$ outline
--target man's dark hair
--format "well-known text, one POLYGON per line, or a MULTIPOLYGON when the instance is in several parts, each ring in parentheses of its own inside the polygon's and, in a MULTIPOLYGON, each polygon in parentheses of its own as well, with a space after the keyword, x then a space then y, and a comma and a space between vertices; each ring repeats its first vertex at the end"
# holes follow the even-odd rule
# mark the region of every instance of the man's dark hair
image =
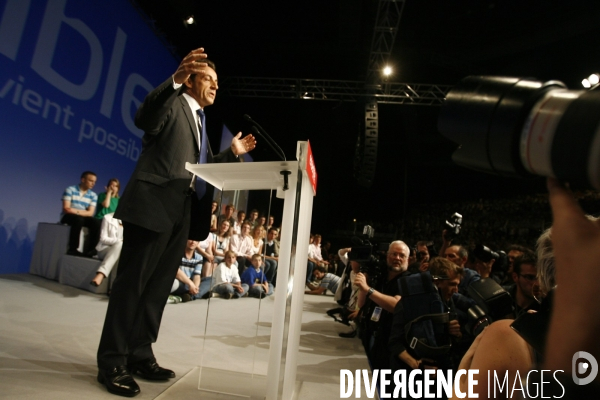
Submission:
POLYGON ((84 171, 81 175, 80 179, 84 179, 85 178, 89 175, 97 176, 94 172, 90 171, 84 171))
MULTIPOLYGON (((210 60, 206 59, 201 59, 199 60, 194 61, 196 62, 205 63, 216 72, 216 66, 214 62, 210 60)), ((195 77, 198 74, 193 74, 188 78, 192 81, 194 81, 195 77)))
POLYGON ((515 244, 511 244, 513 245, 509 245, 507 249, 507 253, 514 250, 514 251, 518 251, 524 253, 531 250, 521 245, 515 244))
POLYGON ((278 228, 272 227, 270 229, 269 227, 268 233, 272 231, 274 231, 278 232, 280 230, 276 229, 278 228))
POLYGON ((326 271, 324 267, 320 266, 315 266, 313 270, 313 272, 316 271, 318 271, 324 274, 326 273, 326 271))
POLYGON ((537 258, 535 253, 529 249, 525 249, 522 255, 515 258, 513 268, 513 272, 520 276, 521 266, 524 264, 532 265, 537 268, 537 258))

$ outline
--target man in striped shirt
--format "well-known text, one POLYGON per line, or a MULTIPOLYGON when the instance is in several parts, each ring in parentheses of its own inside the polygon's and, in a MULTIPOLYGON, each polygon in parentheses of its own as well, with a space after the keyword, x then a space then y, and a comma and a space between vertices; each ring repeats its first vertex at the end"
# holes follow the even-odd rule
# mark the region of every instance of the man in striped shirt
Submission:
POLYGON ((79 184, 67 187, 64 192, 62 198, 63 205, 61 217, 61 223, 66 224, 71 226, 69 241, 69 245, 67 254, 79 256, 92 256, 96 253, 95 248, 99 240, 101 221, 94 218, 98 196, 91 190, 94 186, 97 179, 96 174, 90 171, 86 171, 82 173, 79 184), (89 243, 84 253, 78 252, 80 232, 83 227, 87 227, 89 231, 89 243))

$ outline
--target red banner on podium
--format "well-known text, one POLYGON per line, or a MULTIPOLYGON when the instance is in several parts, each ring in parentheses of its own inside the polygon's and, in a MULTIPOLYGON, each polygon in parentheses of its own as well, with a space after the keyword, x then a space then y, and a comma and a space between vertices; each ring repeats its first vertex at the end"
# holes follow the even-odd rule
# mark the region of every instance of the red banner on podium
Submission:
POLYGON ((307 161, 306 170, 308 174, 309 179, 313 188, 314 195, 316 195, 317 181, 317 172, 310 144, 310 141, 308 141, 307 161))

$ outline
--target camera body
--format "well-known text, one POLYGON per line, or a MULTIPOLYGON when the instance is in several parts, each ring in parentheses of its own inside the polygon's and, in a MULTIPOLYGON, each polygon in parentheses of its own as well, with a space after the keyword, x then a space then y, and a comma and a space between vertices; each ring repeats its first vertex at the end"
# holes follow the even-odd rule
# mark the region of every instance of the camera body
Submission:
POLYGON ((489 325, 495 320, 504 318, 509 314, 513 312, 513 300, 509 293, 491 278, 484 278, 471 284, 468 289, 469 295, 477 304, 468 309, 469 321, 466 326, 466 330, 473 336, 477 336, 485 327, 489 325))
POLYGON ((374 286, 383 272, 387 269, 385 261, 385 252, 389 244, 385 243, 377 244, 370 242, 374 235, 374 229, 367 224, 364 228, 362 237, 352 237, 353 246, 348 254, 349 261, 354 261, 360 263, 360 269, 359 271, 367 275, 369 284, 374 286))
POLYGON ((463 216, 456 212, 449 218, 450 219, 445 221, 444 226, 445 232, 446 230, 445 237, 448 240, 452 240, 460 234, 463 216))

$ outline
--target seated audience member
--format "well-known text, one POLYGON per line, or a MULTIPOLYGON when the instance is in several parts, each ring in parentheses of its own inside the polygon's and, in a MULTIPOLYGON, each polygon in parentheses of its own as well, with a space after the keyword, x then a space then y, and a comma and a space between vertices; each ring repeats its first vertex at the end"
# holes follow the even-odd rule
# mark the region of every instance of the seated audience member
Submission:
POLYGON ((103 279, 109 276, 113 268, 117 267, 123 243, 123 226, 120 220, 113 218, 114 213, 110 213, 105 215, 102 220, 100 238, 98 245, 96 247, 98 257, 102 262, 97 271, 96 275, 90 284, 97 287, 102 283, 103 279))
POLYGON ((515 319, 530 310, 539 310, 539 303, 534 299, 539 296, 537 281, 537 260, 535 254, 531 251, 526 249, 521 255, 516 257, 514 261, 513 270, 511 276, 513 280, 514 284, 509 286, 507 289, 513 300, 514 312, 515 319))
POLYGON ((320 266, 324 268, 328 267, 328 262, 323 260, 321 253, 321 235, 315 234, 316 235, 311 235, 311 239, 308 250, 307 272, 306 281, 309 286, 313 277, 312 272, 316 266, 320 266))
POLYGON ((119 199, 119 194, 120 184, 118 179, 113 178, 108 181, 106 188, 105 186, 106 191, 98 195, 97 206, 97 210, 94 218, 101 220, 105 215, 110 213, 114 213, 118 205, 119 199))
POLYGON ((241 277, 241 282, 248 286, 248 296, 252 297, 261 298, 271 295, 273 292, 273 285, 268 282, 264 272, 261 268, 262 262, 262 258, 260 254, 254 254, 252 257, 252 267, 246 269, 241 277))
POLYGON ((191 240, 187 240, 185 252, 172 287, 171 294, 177 296, 181 297, 182 301, 185 302, 205 297, 210 292, 211 277, 201 277, 202 267, 202 256, 196 252, 199 242, 191 240))
POLYGON ((238 269, 235 264, 236 260, 236 254, 232 251, 226 251, 224 262, 221 262, 217 267, 213 276, 214 284, 211 291, 218 294, 225 299, 239 298, 245 295, 248 290, 248 286, 242 283, 238 271, 238 269))
POLYGON ((213 234, 209 233, 206 239, 197 243, 196 251, 202 256, 203 267, 202 268, 202 277, 211 277, 215 265, 214 261, 213 246, 213 234))
POLYGON ((229 220, 225 219, 220 223, 218 232, 212 234, 212 253, 214 257, 213 264, 217 265, 224 260, 224 254, 229 248, 229 243, 230 239, 229 235, 230 231, 230 224, 229 220))
POLYGON ((236 224, 236 220, 233 216, 234 212, 235 212, 235 208, 233 204, 228 204, 225 209, 225 214, 221 215, 219 215, 217 221, 218 227, 220 227, 223 221, 227 220, 229 222, 230 232, 228 232, 228 236, 230 236, 235 233, 240 233, 238 232, 233 232, 235 224, 236 224))
POLYGON ((254 209, 253 208, 250 212, 248 217, 245 222, 248 222, 250 225, 252 230, 253 229, 257 226, 259 214, 258 210, 254 209))
POLYGON ((237 258, 237 265, 239 274, 243 273, 245 267, 246 259, 252 256, 253 239, 250 235, 251 225, 245 222, 242 225, 241 234, 233 235, 230 239, 230 243, 229 250, 234 252, 237 258))
POLYGON ((263 215, 261 215, 258 219, 255 228, 259 226, 263 228, 263 235, 262 239, 265 239, 267 231, 266 226, 266 217, 263 215))
POLYGON ((311 294, 318 295, 325 294, 327 290, 334 294, 335 294, 338 288, 340 281, 340 277, 331 273, 327 273, 324 267, 318 266, 313 269, 313 274, 316 279, 320 281, 319 287, 315 287, 308 291, 305 291, 306 294, 311 294))
POLYGON ((275 225, 274 227, 275 219, 273 215, 269 215, 268 221, 266 229, 267 229, 267 233, 271 228, 276 228, 275 225))
POLYGON ((97 178, 94 172, 86 171, 82 173, 79 184, 67 187, 64 192, 62 197, 63 205, 62 210, 61 223, 66 224, 71 226, 68 249, 67 254, 79 256, 85 255, 90 257, 96 254, 95 248, 98 242, 101 223, 102 221, 94 218, 98 196, 91 190, 95 185, 97 178), (89 249, 85 249, 83 254, 78 251, 81 229, 86 226, 89 230, 89 249))
POLYGON ((265 274, 269 283, 276 284, 276 274, 278 265, 278 261, 280 245, 278 240, 279 231, 273 227, 269 229, 267 236, 267 240, 264 246, 265 248, 265 274))
POLYGON ((252 231, 252 246, 250 250, 251 256, 246 257, 246 267, 250 267, 252 264, 252 255, 257 254, 263 254, 263 243, 264 229, 261 225, 257 225, 252 231))
POLYGON ((245 220, 246 214, 243 210, 239 210, 237 214, 237 218, 234 223, 232 231, 232 235, 239 235, 241 232, 241 228, 245 220))
POLYGON ((218 222, 217 222, 219 214, 219 204, 217 201, 213 201, 211 207, 211 221, 210 232, 216 232, 218 228, 218 222))

